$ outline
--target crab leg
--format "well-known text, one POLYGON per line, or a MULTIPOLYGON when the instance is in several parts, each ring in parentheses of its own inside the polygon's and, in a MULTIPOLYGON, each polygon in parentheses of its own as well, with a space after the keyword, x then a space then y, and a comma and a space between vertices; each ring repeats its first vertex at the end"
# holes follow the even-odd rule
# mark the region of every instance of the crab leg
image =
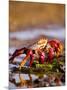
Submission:
POLYGON ((30 51, 30 67, 31 67, 34 60, 34 56, 32 51, 30 51))
POLYGON ((51 62, 52 64, 52 61, 54 57, 54 52, 53 48, 50 48, 49 51, 48 56, 50 64, 51 62))
POLYGON ((29 50, 26 56, 21 62, 19 67, 21 70, 22 65, 23 67, 27 61, 30 57, 30 50, 29 50))
POLYGON ((28 50, 28 49, 24 47, 24 48, 19 49, 15 51, 9 60, 10 62, 14 62, 13 61, 15 57, 20 55, 24 53, 24 52, 28 50))
POLYGON ((42 64, 44 64, 45 58, 45 53, 43 52, 41 52, 40 59, 42 64))
POLYGON ((30 68, 33 62, 34 58, 32 50, 29 50, 26 56, 22 61, 20 64, 20 70, 22 66, 24 66, 28 59, 30 58, 30 68))

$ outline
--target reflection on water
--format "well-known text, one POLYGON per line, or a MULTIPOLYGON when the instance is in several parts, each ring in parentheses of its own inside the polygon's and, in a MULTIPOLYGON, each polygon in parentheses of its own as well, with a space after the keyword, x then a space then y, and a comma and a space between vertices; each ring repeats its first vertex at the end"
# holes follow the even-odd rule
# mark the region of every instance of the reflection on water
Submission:
MULTIPOLYGON (((32 84, 34 80, 38 78, 37 76, 28 74, 18 74, 16 75, 15 73, 13 77, 12 75, 9 81, 15 85, 15 86, 20 88, 23 87, 21 88, 27 87, 25 88, 29 87, 33 87, 32 84)), ((15 88, 15 87, 14 86, 14 88, 15 88)))
POLYGON ((9 88, 35 88, 35 87, 60 86, 64 85, 64 81, 62 82, 62 80, 61 79, 65 76, 63 76, 59 78, 59 77, 57 77, 56 75, 50 75, 50 76, 47 76, 47 75, 41 75, 41 76, 32 75, 32 74, 14 74, 12 73, 12 75, 10 74, 9 81, 10 81, 10 85, 9 85, 9 88), (13 84, 12 86, 11 84, 13 84), (15 85, 15 86, 14 86, 15 85))

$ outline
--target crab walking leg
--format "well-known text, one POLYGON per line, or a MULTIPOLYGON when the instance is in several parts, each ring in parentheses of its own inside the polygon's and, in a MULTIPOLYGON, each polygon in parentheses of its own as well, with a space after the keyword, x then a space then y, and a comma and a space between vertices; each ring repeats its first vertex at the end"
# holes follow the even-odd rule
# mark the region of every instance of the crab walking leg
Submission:
POLYGON ((25 51, 26 53, 28 49, 24 47, 24 48, 19 49, 14 52, 9 60, 11 62, 13 62, 15 57, 20 55, 24 53, 25 51))
POLYGON ((54 49, 53 48, 49 48, 48 59, 49 57, 49 61, 51 64, 54 57, 54 49))
POLYGON ((30 57, 30 51, 29 51, 26 56, 21 62, 19 68, 20 70, 22 66, 24 66, 27 61, 30 57))
POLYGON ((32 57, 30 61, 30 68, 32 65, 34 60, 33 57, 32 57))
POLYGON ((34 60, 34 55, 31 49, 30 54, 30 67, 31 67, 34 60))
POLYGON ((42 64, 44 64, 45 58, 45 53, 43 52, 41 52, 40 59, 42 64))
POLYGON ((30 67, 31 67, 34 60, 34 55, 32 50, 29 50, 27 55, 26 56, 22 61, 20 65, 20 69, 23 65, 24 67, 24 65, 27 61, 29 57, 30 59, 30 67))

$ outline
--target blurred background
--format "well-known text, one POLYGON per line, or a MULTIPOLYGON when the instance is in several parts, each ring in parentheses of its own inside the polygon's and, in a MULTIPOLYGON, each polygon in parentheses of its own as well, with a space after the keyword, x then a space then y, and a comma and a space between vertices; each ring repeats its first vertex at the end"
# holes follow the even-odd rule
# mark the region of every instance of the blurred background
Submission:
MULTIPOLYGON (((40 38, 46 37, 50 39, 54 39, 54 38, 58 39, 64 43, 65 41, 65 5, 63 4, 59 4, 43 3, 28 2, 18 1, 9 1, 9 52, 11 56, 15 50, 23 47, 28 47, 32 45, 37 42, 40 38)), ((32 84, 30 79, 28 78, 32 78, 32 81, 36 80, 39 77, 34 74, 30 76, 32 77, 29 76, 31 75, 25 74, 22 73, 21 80, 24 82, 26 82, 27 79, 29 82, 25 84, 22 83, 22 84, 16 84, 20 86, 19 87, 15 85, 16 81, 18 83, 19 81, 19 73, 16 74, 9 72, 9 79, 11 79, 11 81, 12 81, 12 77, 13 78, 13 82, 12 82, 9 82, 9 88, 21 88, 34 87, 35 84, 33 84, 32 84), (31 83, 30 85, 28 84, 31 83)), ((24 57, 23 53, 22 56, 20 56, 16 58, 15 57, 15 61, 20 62, 21 62, 21 61, 24 57)), ((11 64, 9 64, 9 71, 11 71, 11 68, 15 67, 15 65, 11 64)), ((38 86, 38 83, 40 86, 38 87, 41 87, 41 84, 44 82, 40 76, 41 80, 41 83, 40 84, 38 82, 36 83, 38 86)), ((49 86, 49 83, 47 83, 45 84, 49 86)), ((52 77, 54 78, 53 75, 52 77)), ((16 66, 18 66, 17 64, 16 66)), ((52 81, 52 78, 51 79, 52 81)))
POLYGON ((54 24, 59 25, 64 27, 65 23, 64 18, 65 14, 65 10, 64 9, 65 5, 61 4, 56 4, 42 3, 33 3, 29 2, 15 1, 10 1, 9 4, 9 19, 10 31, 16 31, 20 29, 18 28, 23 28, 34 27, 38 27, 39 26, 44 27, 49 24, 54 24))
POLYGON ((64 31, 65 27, 65 5, 63 4, 59 4, 43 3, 28 2, 18 1, 9 1, 9 30, 10 34, 9 38, 10 38, 9 44, 10 42, 10 47, 14 47, 18 48, 26 46, 28 46, 38 40, 39 38, 43 37, 47 36, 45 37, 52 38, 57 38, 63 41, 64 43, 65 37, 65 29, 64 31))

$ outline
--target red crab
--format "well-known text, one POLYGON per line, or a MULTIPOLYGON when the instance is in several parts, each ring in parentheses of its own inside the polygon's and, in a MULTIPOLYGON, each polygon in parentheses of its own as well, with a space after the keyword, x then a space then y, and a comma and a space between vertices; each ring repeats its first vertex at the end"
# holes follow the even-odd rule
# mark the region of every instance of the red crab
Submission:
POLYGON ((48 55, 47 56, 49 60, 49 62, 53 62, 52 61, 55 55, 56 56, 57 56, 58 58, 59 54, 60 56, 63 51, 63 46, 59 40, 54 40, 56 39, 52 40, 49 40, 46 38, 42 39, 41 39, 36 43, 30 47, 28 48, 22 48, 18 50, 15 51, 12 56, 9 60, 11 62, 13 62, 15 57, 20 55, 21 54, 25 53, 26 55, 26 57, 22 60, 20 64, 20 68, 25 65, 25 64, 30 57, 30 65, 31 67, 34 60, 34 58, 38 58, 38 61, 39 59, 42 64, 45 62, 46 56, 46 52, 48 55))

